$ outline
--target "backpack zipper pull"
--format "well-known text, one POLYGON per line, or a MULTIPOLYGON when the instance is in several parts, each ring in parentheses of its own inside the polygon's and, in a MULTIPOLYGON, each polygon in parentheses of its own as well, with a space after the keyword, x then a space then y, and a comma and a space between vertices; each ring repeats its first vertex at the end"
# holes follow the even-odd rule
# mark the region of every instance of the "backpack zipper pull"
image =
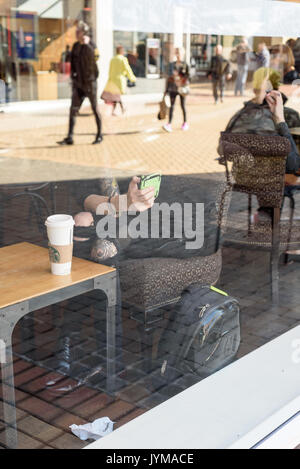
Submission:
POLYGON ((162 365, 161 370, 161 375, 164 375, 166 371, 167 365, 167 360, 165 360, 162 365))
POLYGON ((210 304, 207 304, 203 307, 202 307, 199 313, 199 318, 201 319, 206 311, 210 306, 210 304))

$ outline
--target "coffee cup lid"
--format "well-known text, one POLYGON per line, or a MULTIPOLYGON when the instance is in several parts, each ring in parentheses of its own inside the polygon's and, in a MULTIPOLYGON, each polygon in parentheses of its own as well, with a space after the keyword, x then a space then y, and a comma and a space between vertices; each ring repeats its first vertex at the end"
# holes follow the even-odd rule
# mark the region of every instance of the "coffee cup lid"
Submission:
POLYGON ((72 227, 75 223, 73 217, 69 215, 59 214, 55 215, 53 215, 47 218, 45 225, 48 227, 53 227, 54 225, 58 225, 62 227, 68 227, 71 225, 72 227))

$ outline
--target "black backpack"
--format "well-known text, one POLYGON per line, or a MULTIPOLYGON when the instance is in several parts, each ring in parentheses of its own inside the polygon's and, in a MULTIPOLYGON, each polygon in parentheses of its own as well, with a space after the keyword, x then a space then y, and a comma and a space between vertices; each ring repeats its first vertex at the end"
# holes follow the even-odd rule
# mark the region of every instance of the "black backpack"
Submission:
POLYGON ((184 290, 180 300, 171 311, 167 326, 162 334, 158 347, 157 360, 161 364, 160 375, 170 382, 177 378, 182 373, 195 373, 200 378, 204 378, 219 370, 231 362, 236 355, 240 344, 240 323, 239 316, 240 310, 238 301, 216 288, 194 284, 184 290))

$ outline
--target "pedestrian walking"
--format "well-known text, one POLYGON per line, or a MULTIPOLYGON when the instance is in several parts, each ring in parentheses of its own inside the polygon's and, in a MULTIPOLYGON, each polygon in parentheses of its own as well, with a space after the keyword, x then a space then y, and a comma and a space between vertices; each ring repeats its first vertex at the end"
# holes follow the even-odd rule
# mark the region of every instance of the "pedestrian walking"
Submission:
POLYGON ((99 74, 97 64, 97 50, 89 35, 89 26, 80 20, 76 31, 77 41, 74 45, 71 52, 71 67, 72 89, 72 99, 70 111, 68 136, 63 140, 57 143, 64 145, 71 145, 74 143, 73 138, 75 119, 83 102, 86 97, 89 99, 96 122, 97 128, 97 132, 96 137, 93 143, 97 144, 101 143, 103 139, 102 134, 102 125, 100 113, 97 104, 97 79, 99 74))
POLYGON ((123 113, 126 112, 122 101, 121 96, 125 94, 127 89, 127 78, 130 82, 134 83, 136 82, 136 78, 129 64, 128 59, 124 55, 124 49, 121 45, 117 47, 115 57, 112 58, 110 63, 109 78, 107 83, 101 96, 105 103, 113 105, 112 111, 112 115, 116 115, 116 110, 117 104, 119 104, 123 113))
POLYGON ((222 45, 216 45, 216 54, 212 57, 211 62, 210 69, 208 73, 208 77, 212 80, 213 94, 215 100, 215 104, 217 104, 220 98, 221 102, 223 102, 226 79, 230 80, 232 77, 230 66, 230 62, 223 57, 223 49, 222 45))
POLYGON ((162 127, 168 132, 172 132, 172 123, 175 103, 178 95, 180 98, 180 102, 183 115, 183 123, 181 129, 186 132, 189 128, 187 121, 186 104, 186 98, 189 93, 189 66, 183 60, 183 50, 179 48, 176 51, 176 60, 172 63, 170 63, 169 70, 169 75, 167 79, 166 88, 165 92, 164 97, 168 94, 170 97, 171 104, 169 112, 169 122, 162 127))
POLYGON ((258 44, 258 46, 256 55, 256 59, 257 69, 262 68, 260 67, 269 68, 270 66, 270 53, 267 47, 265 42, 262 42, 258 44))
POLYGON ((239 45, 238 45, 236 49, 237 57, 237 77, 235 87, 235 97, 239 94, 244 97, 244 92, 245 86, 247 82, 249 65, 249 58, 250 48, 247 39, 243 38, 239 45))

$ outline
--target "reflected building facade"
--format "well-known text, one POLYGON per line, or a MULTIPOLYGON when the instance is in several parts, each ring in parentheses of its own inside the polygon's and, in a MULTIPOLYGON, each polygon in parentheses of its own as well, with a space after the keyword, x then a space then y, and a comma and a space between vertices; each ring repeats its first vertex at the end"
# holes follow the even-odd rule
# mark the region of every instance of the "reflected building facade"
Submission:
MULTIPOLYGON (((158 24, 156 32, 133 31, 118 30, 117 14, 118 10, 117 0, 47 0, 42 2, 35 0, 0 0, 0 77, 2 85, 0 89, 0 102, 4 102, 53 100, 70 98, 70 63, 68 59, 69 53, 76 39, 76 25, 79 20, 83 20, 90 25, 93 40, 96 42, 100 55, 100 90, 104 85, 107 79, 109 63, 117 46, 122 44, 131 66, 138 79, 137 85, 129 89, 129 93, 152 93, 164 91, 165 80, 175 56, 175 49, 179 47, 184 50, 186 62, 191 65, 191 76, 196 81, 205 79, 215 47, 218 43, 223 44, 225 57, 229 59, 233 47, 240 41, 241 36, 221 36, 189 32, 183 24, 183 18, 175 11, 174 29, 169 32, 159 32, 165 29, 158 24)), ((264 40, 268 46, 281 44, 289 38, 256 37, 248 39, 254 51, 259 43, 264 40)), ((133 26, 129 19, 129 29, 133 26)))

